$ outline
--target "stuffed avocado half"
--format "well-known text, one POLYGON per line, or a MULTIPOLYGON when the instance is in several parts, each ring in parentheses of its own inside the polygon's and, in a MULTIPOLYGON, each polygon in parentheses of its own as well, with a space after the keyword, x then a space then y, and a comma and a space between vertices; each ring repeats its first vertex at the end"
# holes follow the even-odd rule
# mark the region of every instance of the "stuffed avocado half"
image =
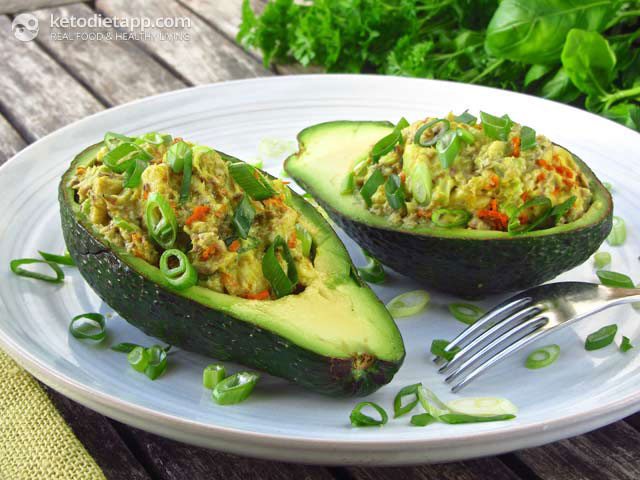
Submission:
POLYGON ((170 344, 222 360, 232 360, 290 380, 302 386, 329 395, 365 395, 388 383, 401 365, 405 354, 401 336, 389 313, 368 286, 360 280, 341 241, 318 212, 284 184, 248 164, 217 151, 165 135, 149 134, 134 138, 108 133, 104 142, 90 147, 77 156, 62 178, 59 191, 62 225, 66 244, 81 273, 97 294, 131 324, 170 344))
POLYGON ((384 264, 433 288, 469 298, 527 288, 551 279, 585 261, 602 243, 611 229, 612 203, 610 194, 583 161, 530 128, 513 122, 507 115, 500 117, 482 113, 480 120, 466 112, 462 115, 423 119, 412 124, 403 119, 395 126, 388 122, 360 121, 335 121, 309 127, 298 134, 299 152, 286 159, 285 168, 289 175, 312 195, 350 236, 384 264))

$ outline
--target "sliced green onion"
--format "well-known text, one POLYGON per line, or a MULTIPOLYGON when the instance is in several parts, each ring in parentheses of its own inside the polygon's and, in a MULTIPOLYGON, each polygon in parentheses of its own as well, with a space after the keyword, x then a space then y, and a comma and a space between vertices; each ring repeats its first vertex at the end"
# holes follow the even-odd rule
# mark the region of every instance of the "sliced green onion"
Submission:
POLYGON ((184 166, 180 197, 180 201, 184 203, 189 199, 190 193, 192 174, 193 165, 191 157, 187 157, 184 161, 184 166))
POLYGON ((471 218, 471 214, 465 210, 459 209, 438 208, 433 211, 432 214, 431 220, 436 226, 445 228, 466 227, 466 226, 471 218))
POLYGON ((471 398, 459 398, 446 403, 446 405, 452 414, 459 414, 477 417, 493 417, 501 415, 515 415, 518 411, 517 407, 510 401, 504 398, 492 397, 473 397, 471 398))
POLYGON ((198 274, 185 253, 177 249, 164 250, 159 262, 160 270, 164 277, 171 286, 179 290, 183 290, 196 285, 198 278, 198 274), (178 265, 174 267, 169 266, 172 257, 178 260, 178 265))
POLYGON ((456 132, 450 131, 444 134, 436 143, 436 150, 438 154, 442 168, 448 168, 452 166, 456 159, 461 149, 461 137, 456 132))
POLYGON ((549 216, 555 217, 556 222, 570 210, 575 202, 577 198, 576 196, 572 196, 564 202, 553 207, 549 214, 549 216))
POLYGON ((313 243, 313 239, 310 233, 300 224, 296 224, 296 237, 301 243, 302 254, 306 257, 310 257, 313 243))
POLYGON ((511 234, 520 234, 528 232, 535 229, 547 219, 552 214, 552 204, 550 199, 544 196, 536 196, 526 202, 518 208, 510 215, 508 225, 508 232, 511 234), (536 220, 528 224, 521 224, 519 218, 521 213, 527 209, 535 207, 543 207, 543 212, 536 220))
POLYGON ((435 418, 437 420, 439 420, 440 416, 447 413, 450 413, 448 407, 436 396, 434 392, 422 386, 418 390, 418 399, 425 411, 435 418))
POLYGON ((626 288, 634 288, 633 281, 627 275, 616 272, 604 270, 598 270, 596 274, 602 284, 609 287, 626 288))
POLYGON ((436 422, 438 420, 427 412, 422 414, 418 414, 411 417, 410 424, 414 426, 424 427, 436 422))
POLYGON ((167 134, 160 134, 157 132, 148 132, 138 137, 138 140, 145 143, 156 145, 160 145, 167 144, 171 143, 173 139, 171 135, 167 134))
POLYGON ((633 348, 635 347, 631 344, 629 337, 623 336, 622 341, 620 345, 620 351, 624 353, 633 348))
POLYGON ((415 166, 409 178, 413 198, 420 204, 425 204, 430 202, 432 194, 433 183, 431 173, 428 164, 421 162, 415 166))
POLYGON ((434 339, 431 344, 430 351, 431 353, 448 361, 452 360, 455 355, 460 351, 460 347, 454 347, 451 351, 447 351, 446 348, 450 342, 446 340, 442 339, 434 339))
POLYGON ((147 229, 152 239, 165 249, 171 249, 177 239, 178 226, 174 211, 164 196, 157 192, 154 192, 149 195, 145 211, 145 218, 147 229))
POLYGON ((405 195, 401 180, 398 175, 392 173, 387 179, 385 186, 385 192, 387 200, 389 204, 393 209, 398 210, 403 209, 405 205, 405 195))
POLYGON ((460 414, 450 413, 448 414, 444 414, 439 417, 439 420, 445 423, 450 424, 458 424, 479 423, 499 421, 510 420, 515 418, 516 416, 511 414, 507 414, 491 416, 476 416, 460 414))
POLYGON ((624 244, 626 240, 626 225, 624 220, 620 217, 614 216, 612 220, 612 229, 610 233, 607 238, 607 242, 612 246, 619 246, 624 244))
POLYGON ((128 362, 133 369, 139 372, 143 373, 146 369, 149 363, 149 353, 147 349, 141 346, 136 346, 128 353, 127 358, 128 362))
POLYGON ((366 203, 367 207, 371 207, 372 203, 372 197, 376 192, 380 186, 384 184, 385 180, 384 176, 381 170, 376 169, 365 182, 361 188, 360 193, 366 203))
POLYGON ((129 353, 133 350, 138 347, 142 348, 140 345, 127 342, 123 342, 117 344, 110 347, 113 351, 124 353, 129 353))
POLYGON ((345 195, 352 194, 355 188, 355 176, 353 172, 349 172, 344 178, 342 182, 341 187, 340 194, 345 195))
POLYGON ((409 125, 406 119, 402 117, 392 132, 381 139, 375 144, 371 151, 372 161, 377 164, 379 158, 387 154, 393 150, 396 144, 402 141, 402 129, 406 128, 409 125))
POLYGON ((270 198, 277 193, 269 181, 263 176, 261 172, 250 165, 242 162, 229 164, 229 173, 237 184, 248 194, 251 199, 261 201, 270 198))
POLYGON ((454 121, 470 125, 475 125, 477 118, 468 112, 466 109, 463 113, 454 117, 454 121))
POLYGON ((361 250, 367 261, 367 265, 362 267, 358 267, 358 272, 361 277, 366 281, 370 283, 374 283, 379 284, 385 282, 386 275, 384 270, 380 262, 369 254, 366 250, 361 250))
POLYGON ((359 427, 380 426, 386 424, 388 420, 388 416, 385 410, 374 402, 365 401, 357 404, 354 408, 350 415, 350 420, 352 426, 359 427), (380 415, 380 419, 378 420, 361 412, 362 409, 367 406, 373 408, 380 415))
POLYGON ((74 338, 81 339, 87 339, 99 342, 103 340, 106 336, 105 317, 99 313, 86 313, 75 316, 71 321, 69 325, 69 331, 74 338))
POLYGON ((41 251, 38 251, 42 258, 46 261, 55 263, 61 265, 71 266, 75 266, 75 263, 68 252, 63 255, 59 255, 41 251))
POLYGON ((591 351, 603 348, 607 346, 612 343, 614 339, 617 332, 617 324, 612 324, 603 327, 587 336, 585 343, 585 350, 591 351))
POLYGON ((133 163, 137 160, 139 160, 145 163, 153 158, 151 155, 134 143, 121 143, 105 155, 102 160, 103 164, 115 173, 123 173, 131 169, 133 163))
POLYGON ((252 392, 259 378, 259 374, 252 372, 240 372, 226 378, 213 387, 212 395, 212 399, 217 403, 221 405, 228 405, 240 403, 246 399, 252 392))
POLYGON ((418 401, 417 392, 421 386, 420 382, 415 384, 406 386, 401 389, 396 395, 394 399, 394 418, 397 418, 409 412, 417 405, 418 401), (414 398, 410 401, 407 404, 403 405, 403 398, 412 394, 414 398))
POLYGON ((167 353, 165 349, 157 344, 147 349, 148 363, 144 371, 145 375, 151 380, 155 380, 165 372, 167 367, 167 353))
POLYGON ((611 263, 612 259, 611 253, 602 251, 603 252, 597 252, 594 256, 594 265, 597 269, 601 269, 605 267, 611 263))
POLYGON ((212 389, 226 377, 226 370, 223 364, 211 364, 206 367, 203 371, 203 386, 208 389, 212 389))
POLYGON ((470 325, 474 323, 484 315, 484 311, 479 307, 475 305, 467 303, 451 303, 448 307, 451 314, 458 320, 466 324, 470 325))
POLYGON ((537 369, 547 367, 556 361, 560 353, 560 346, 553 344, 541 348, 534 351, 529 354, 525 362, 525 367, 529 369, 537 369))
MULTIPOLYGON (((242 245, 238 250, 238 254, 239 254, 252 250, 256 248, 261 244, 260 240, 254 237, 248 237, 245 241, 241 241, 242 245)), ((227 246, 231 244, 234 238, 229 242, 227 246)))
POLYGON ((435 144, 442 138, 444 134, 450 130, 450 122, 445 119, 435 119, 425 124, 418 128, 414 136, 413 142, 423 147, 427 147, 431 146, 435 144), (440 123, 442 123, 442 125, 437 133, 427 140, 422 141, 422 137, 425 131, 440 123))
POLYGON ((62 283, 64 279, 64 273, 57 263, 50 261, 32 258, 25 258, 21 259, 15 259, 10 262, 10 268, 13 273, 20 276, 45 281, 51 283, 62 283), (37 272, 26 270, 20 266, 29 264, 45 264, 52 269, 56 276, 55 277, 37 272))
POLYGON ((274 241, 264 254, 262 261, 262 268, 263 274, 269 283, 276 298, 280 298, 293 293, 295 287, 298 281, 298 276, 294 260, 286 243, 280 236, 277 236, 274 241), (287 265, 287 272, 285 273, 281 267, 276 254, 276 249, 281 249, 281 254, 287 265))
POLYGON ((252 224, 256 214, 256 212, 247 195, 243 195, 241 200, 236 208, 233 218, 233 225, 238 236, 243 239, 247 238, 252 224))
POLYGON ((182 173, 184 169, 185 160, 189 157, 193 156, 191 148, 186 142, 182 141, 171 145, 166 153, 166 158, 167 162, 175 174, 176 173, 182 173))
POLYGON ((510 118, 506 115, 499 117, 484 112, 480 112, 481 119, 484 133, 490 138, 505 141, 507 140, 513 124, 510 118))
POLYGON ((457 136, 463 141, 469 145, 474 143, 475 141, 475 137, 472 132, 469 131, 461 128, 457 128, 456 131, 457 136))
POLYGON ((521 150, 527 150, 533 148, 537 145, 536 138, 536 131, 528 126, 522 126, 520 132, 520 136, 521 140, 520 147, 521 150))
POLYGON ((123 135, 118 133, 112 132, 106 132, 104 138, 104 142, 107 147, 110 151, 122 143, 127 142, 125 143, 133 142, 134 138, 123 135))
POLYGON ((112 221, 115 226, 122 230, 129 232, 134 232, 142 230, 136 225, 120 217, 114 217, 112 221))
POLYGON ((125 188, 136 188, 141 184, 141 180, 142 174, 149 164, 145 161, 137 158, 131 161, 129 168, 125 171, 123 180, 125 188))
POLYGON ((387 303, 386 307, 394 318, 399 318, 406 317, 418 314, 426 307, 430 300, 430 295, 425 290, 414 290, 397 296, 387 303))

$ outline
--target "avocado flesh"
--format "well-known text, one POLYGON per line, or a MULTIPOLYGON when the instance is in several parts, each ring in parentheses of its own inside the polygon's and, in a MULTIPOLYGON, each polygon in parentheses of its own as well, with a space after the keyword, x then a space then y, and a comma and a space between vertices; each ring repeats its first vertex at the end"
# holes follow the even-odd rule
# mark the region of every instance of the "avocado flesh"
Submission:
POLYGON ((610 194, 584 162, 574 155, 577 164, 589 180, 594 199, 586 213, 576 221, 555 227, 514 236, 504 232, 454 228, 449 229, 426 225, 413 228, 391 225, 385 217, 370 212, 356 194, 340 195, 342 181, 357 162, 365 158, 378 140, 392 131, 393 125, 387 122, 336 121, 311 126, 298 134, 299 152, 286 160, 285 167, 286 172, 322 205, 333 220, 364 248, 389 267, 430 287, 467 298, 478 298, 492 294, 524 289, 549 280, 582 263, 599 247, 611 230, 612 216, 612 202, 610 194))
MULTIPOLYGON (((291 380, 307 388, 329 395, 366 395, 389 382, 402 363, 405 354, 402 339, 392 318, 372 291, 356 275, 346 249, 322 216, 300 196, 292 193, 292 202, 314 240, 315 254, 314 264, 319 277, 302 292, 271 301, 250 300, 220 293, 198 286, 182 291, 175 290, 165 281, 158 268, 109 243, 97 233, 81 210, 68 183, 76 168, 91 163, 100 148, 100 144, 84 151, 75 159, 61 181, 59 195, 63 232, 67 246, 82 275, 101 298, 132 324, 150 335, 176 346, 223 360, 232 360, 291 380)), ((231 162, 240 161, 219 152, 224 159, 231 162)))

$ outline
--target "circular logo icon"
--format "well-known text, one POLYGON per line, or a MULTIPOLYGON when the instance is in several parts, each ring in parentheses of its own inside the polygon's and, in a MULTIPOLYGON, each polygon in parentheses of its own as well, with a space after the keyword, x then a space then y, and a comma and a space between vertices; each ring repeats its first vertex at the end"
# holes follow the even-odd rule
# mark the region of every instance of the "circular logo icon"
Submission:
POLYGON ((21 41, 25 42, 33 40, 38 35, 39 27, 38 19, 34 15, 27 13, 22 13, 15 17, 12 23, 12 30, 16 38, 21 41))

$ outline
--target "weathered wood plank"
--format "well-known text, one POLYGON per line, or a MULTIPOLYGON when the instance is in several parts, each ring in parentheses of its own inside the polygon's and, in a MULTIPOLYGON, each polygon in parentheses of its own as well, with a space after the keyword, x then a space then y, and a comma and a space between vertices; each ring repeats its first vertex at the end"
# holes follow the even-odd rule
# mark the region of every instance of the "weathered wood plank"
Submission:
POLYGON ((640 478, 640 433, 624 421, 621 421, 587 434, 541 447, 523 450, 514 454, 537 475, 543 479, 584 480, 584 479, 605 480, 609 479, 613 480, 636 479, 640 478))
POLYGON ((258 460, 237 456, 215 451, 191 446, 118 424, 118 429, 127 429, 122 432, 126 437, 128 431, 137 447, 138 458, 157 476, 164 480, 209 480, 213 479, 236 480, 243 480, 257 478, 264 480, 333 480, 333 476, 324 468, 258 460))
POLYGON ((0 116, 0 166, 4 163, 16 153, 27 145, 26 144, 19 134, 9 123, 4 117, 0 116))
POLYGON ((69 70, 107 104, 114 105, 128 102, 145 96, 182 88, 186 85, 132 42, 116 38, 118 31, 114 28, 96 28, 88 27, 76 29, 51 27, 49 17, 68 18, 72 16, 87 19, 97 14, 88 6, 81 3, 69 6, 51 9, 46 9, 33 12, 39 20, 41 26, 38 41, 55 59, 69 70), (91 34, 95 37, 82 37, 91 34), (94 38, 88 40, 82 38, 94 38))
POLYGON ((520 478, 499 460, 495 458, 486 458, 470 461, 442 464, 426 465, 413 467, 367 468, 357 467, 348 469, 350 476, 355 480, 397 480, 407 478, 419 480, 471 480, 485 478, 490 478, 494 480, 516 480, 520 478))
POLYGON ((259 62, 187 9, 174 1, 159 2, 148 0, 132 2, 128 0, 97 0, 96 8, 108 15, 133 17, 144 16, 151 18, 188 18, 191 24, 190 28, 185 27, 168 29, 161 29, 153 27, 146 30, 152 38, 139 40, 145 49, 161 60, 189 83, 199 84, 234 79, 270 75, 269 71, 263 68, 259 62), (156 36, 171 33, 178 35, 188 35, 188 40, 161 41, 156 36))
POLYGON ((90 0, 3 0, 0 6, 0 14, 10 14, 20 12, 29 12, 36 9, 56 6, 84 1, 85 2, 90 0))
POLYGON ((53 60, 34 42, 21 42, 14 38, 11 32, 11 22, 7 16, 0 16, 0 63, 2 70, 0 77, 0 103, 3 112, 9 120, 27 140, 31 141, 76 120, 98 111, 104 108, 92 95, 53 60))
POLYGON ((151 478, 143 467, 133 455, 108 419, 91 410, 76 403, 43 385, 49 396, 56 407, 75 434, 95 460, 109 480, 147 480, 151 478))

